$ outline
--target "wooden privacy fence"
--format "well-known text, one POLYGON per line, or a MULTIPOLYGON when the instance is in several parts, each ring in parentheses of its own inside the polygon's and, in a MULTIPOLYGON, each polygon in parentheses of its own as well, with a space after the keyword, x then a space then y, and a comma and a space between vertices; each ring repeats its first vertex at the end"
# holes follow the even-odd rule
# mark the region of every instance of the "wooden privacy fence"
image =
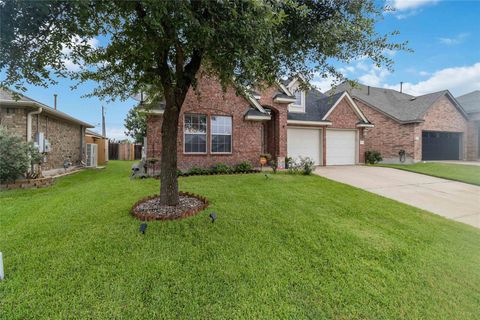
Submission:
POLYGON ((127 143, 123 143, 109 142, 109 160, 141 160, 141 155, 142 145, 136 144, 127 143))

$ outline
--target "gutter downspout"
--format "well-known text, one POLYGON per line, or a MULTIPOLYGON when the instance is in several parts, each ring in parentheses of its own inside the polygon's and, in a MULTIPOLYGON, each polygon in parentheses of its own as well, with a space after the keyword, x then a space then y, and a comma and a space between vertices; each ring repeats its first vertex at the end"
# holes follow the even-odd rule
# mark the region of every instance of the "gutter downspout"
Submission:
POLYGON ((27 142, 30 142, 32 139, 31 135, 32 131, 32 115, 40 114, 44 108, 40 107, 39 106, 38 110, 27 113, 27 142))

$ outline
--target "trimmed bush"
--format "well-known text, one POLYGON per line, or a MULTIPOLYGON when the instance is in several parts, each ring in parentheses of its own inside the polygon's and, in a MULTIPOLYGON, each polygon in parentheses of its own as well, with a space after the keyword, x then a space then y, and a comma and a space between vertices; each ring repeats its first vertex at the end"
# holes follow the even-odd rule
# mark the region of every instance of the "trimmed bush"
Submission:
POLYGON ((383 158, 380 153, 380 152, 373 150, 371 151, 366 151, 365 154, 365 159, 366 163, 373 165, 383 160, 383 158))
POLYGON ((14 181, 21 176, 24 176, 27 172, 31 165, 40 163, 41 159, 41 155, 31 142, 27 144, 21 137, 7 132, 5 128, 0 127, 0 182, 5 182, 14 181))
POLYGON ((249 171, 253 170, 253 165, 248 161, 244 161, 239 163, 235 166, 235 172, 251 172, 249 171))
POLYGON ((223 163, 217 163, 211 168, 211 172, 213 173, 222 174, 226 174, 230 173, 234 171, 233 168, 223 163))

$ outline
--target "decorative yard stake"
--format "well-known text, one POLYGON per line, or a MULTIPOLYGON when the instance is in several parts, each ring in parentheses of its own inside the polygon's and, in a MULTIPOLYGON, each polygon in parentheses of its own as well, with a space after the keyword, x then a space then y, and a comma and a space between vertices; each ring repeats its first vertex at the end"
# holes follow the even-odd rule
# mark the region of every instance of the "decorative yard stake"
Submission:
POLYGON ((211 218, 212 222, 213 224, 217 218, 217 214, 214 212, 213 212, 208 216, 211 218))
POLYGON ((3 260, 2 252, 0 252, 0 281, 3 280, 4 280, 4 275, 3 260))
POLYGON ((145 234, 147 227, 147 222, 146 224, 145 222, 141 224, 140 227, 140 232, 143 234, 145 234))

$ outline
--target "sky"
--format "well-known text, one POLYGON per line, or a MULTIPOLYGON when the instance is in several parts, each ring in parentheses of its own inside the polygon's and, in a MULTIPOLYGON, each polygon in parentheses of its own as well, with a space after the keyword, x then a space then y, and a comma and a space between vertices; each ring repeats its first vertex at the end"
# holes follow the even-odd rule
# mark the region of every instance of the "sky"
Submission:
MULTIPOLYGON (((348 64, 334 63, 346 78, 357 80, 366 85, 389 88, 398 90, 402 81, 404 92, 414 95, 420 95, 446 89, 450 90, 455 97, 476 90, 480 90, 480 0, 467 1, 443 0, 392 0, 387 3, 396 11, 384 14, 384 19, 377 24, 376 28, 379 33, 388 33, 398 29, 400 35, 391 39, 397 42, 409 41, 408 47, 414 52, 389 51, 384 53, 394 60, 394 71, 376 67, 366 59, 358 59, 348 64)), ((135 100, 107 102, 94 98, 81 98, 95 87, 94 83, 83 84, 73 91, 69 87, 75 83, 68 80, 60 80, 59 84, 48 88, 29 86, 25 95, 53 107, 53 95, 58 93, 57 109, 96 126, 95 131, 101 132, 101 105, 106 108, 107 137, 117 139, 125 138, 123 123, 128 110, 137 104, 135 100)), ((331 87, 332 79, 315 78, 313 82, 320 90, 325 91, 331 87)), ((92 45, 98 45, 98 40, 92 39, 92 45)), ((71 63, 69 68, 76 69, 75 65, 71 63)))

